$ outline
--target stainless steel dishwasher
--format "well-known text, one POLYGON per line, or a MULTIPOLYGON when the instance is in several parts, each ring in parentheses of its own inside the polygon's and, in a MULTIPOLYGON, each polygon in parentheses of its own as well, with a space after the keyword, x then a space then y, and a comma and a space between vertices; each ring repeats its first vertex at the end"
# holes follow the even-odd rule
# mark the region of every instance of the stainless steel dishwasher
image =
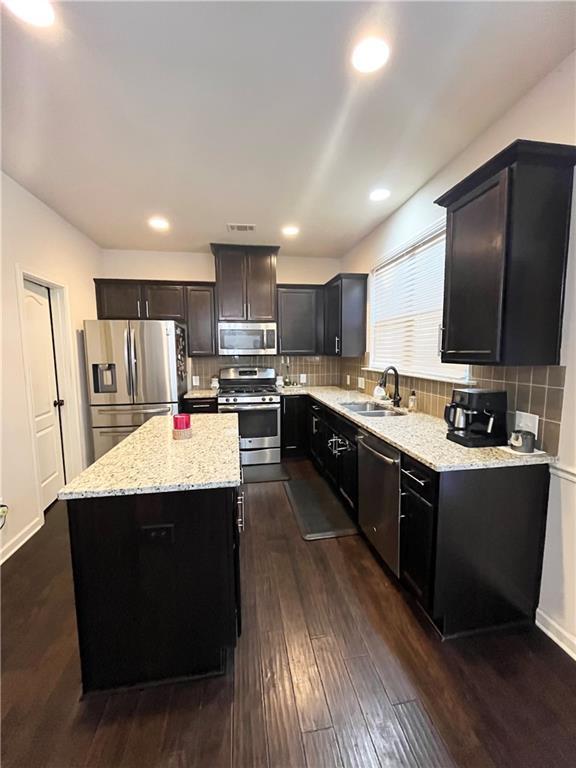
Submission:
POLYGON ((358 500, 359 523, 362 530, 389 568, 398 576, 399 572, 400 488, 400 453, 389 445, 369 435, 363 435, 357 439, 358 453, 358 477, 359 481, 358 500))

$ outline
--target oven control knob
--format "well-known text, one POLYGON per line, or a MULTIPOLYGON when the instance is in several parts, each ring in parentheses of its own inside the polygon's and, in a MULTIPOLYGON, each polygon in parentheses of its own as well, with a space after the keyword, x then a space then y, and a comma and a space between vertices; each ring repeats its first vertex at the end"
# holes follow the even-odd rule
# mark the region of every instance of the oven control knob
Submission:
POLYGON ((270 403, 271 402, 273 401, 273 397, 271 395, 269 398, 270 403))
POLYGON ((261 400, 265 402, 266 401, 266 397, 262 397, 261 400))
POLYGON ((237 398, 235 398, 237 397, 233 398, 233 402, 237 402, 237 398))

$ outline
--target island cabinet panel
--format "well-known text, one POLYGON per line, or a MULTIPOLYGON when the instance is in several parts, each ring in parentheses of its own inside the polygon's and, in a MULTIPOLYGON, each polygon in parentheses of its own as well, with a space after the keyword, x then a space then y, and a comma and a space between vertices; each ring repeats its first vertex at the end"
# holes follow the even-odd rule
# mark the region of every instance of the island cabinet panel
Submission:
POLYGON ((576 146, 522 140, 518 139, 435 201, 447 209, 445 288, 442 336, 442 361, 452 363, 493 363, 503 365, 557 365, 559 361, 573 181, 573 167, 576 162, 576 146))
POLYGON ((238 541, 236 529, 236 490, 220 489, 68 500, 68 508, 83 688, 86 692, 222 672, 226 648, 235 646, 239 620, 238 541))

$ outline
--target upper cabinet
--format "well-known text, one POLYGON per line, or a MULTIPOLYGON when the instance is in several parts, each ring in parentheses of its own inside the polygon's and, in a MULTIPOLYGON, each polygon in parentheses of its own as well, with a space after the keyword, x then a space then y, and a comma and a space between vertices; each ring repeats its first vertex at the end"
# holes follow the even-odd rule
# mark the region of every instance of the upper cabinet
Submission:
POLYGON ((96 292, 97 312, 98 319, 139 319, 143 317, 142 312, 143 307, 141 286, 139 282, 127 280, 104 280, 95 279, 96 292))
POLYGON ((188 355, 193 356, 215 354, 215 304, 213 283, 186 283, 178 284, 171 281, 147 281, 95 279, 98 319, 109 319, 172 320, 187 324, 188 355))
POLYGON ((244 321, 267 322, 276 320, 276 259, 279 248, 275 246, 245 246, 222 244, 211 244, 216 263, 218 319, 224 321, 244 321))
POLYGON ((517 140, 438 199, 436 203, 447 208, 447 227, 444 308, 441 347, 442 361, 452 363, 516 365, 558 365, 560 356, 561 330, 573 177, 573 167, 576 162, 576 146, 517 140))
POLYGON ((166 282, 153 282, 129 280, 95 279, 98 319, 150 319, 173 320, 184 322, 186 318, 185 294, 183 285, 166 282))
POLYGON ((342 274, 335 277, 324 286, 324 354, 333 356, 354 357, 364 355, 366 347, 366 322, 367 274, 342 274))
POLYGON ((186 287, 188 352, 190 356, 209 355, 215 355, 215 316, 214 285, 191 285, 186 287))
POLYGON ((146 283, 142 285, 142 292, 144 319, 176 320, 181 322, 185 321, 186 314, 185 301, 185 293, 183 285, 175 285, 163 283, 146 283))
POLYGON ((320 354, 323 349, 323 287, 308 285, 286 285, 278 287, 278 352, 297 355, 311 355, 320 354))

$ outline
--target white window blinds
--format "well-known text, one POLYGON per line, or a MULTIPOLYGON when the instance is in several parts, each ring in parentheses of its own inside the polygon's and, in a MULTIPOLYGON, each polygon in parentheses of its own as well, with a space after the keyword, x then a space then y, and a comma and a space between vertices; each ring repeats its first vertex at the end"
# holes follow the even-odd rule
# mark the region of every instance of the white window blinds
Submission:
POLYGON ((370 367, 380 371, 389 365, 395 365, 403 375, 440 378, 453 381, 468 378, 468 366, 442 363, 439 354, 439 330, 442 320, 445 243, 445 232, 395 254, 372 271, 371 290, 371 344, 370 367))

